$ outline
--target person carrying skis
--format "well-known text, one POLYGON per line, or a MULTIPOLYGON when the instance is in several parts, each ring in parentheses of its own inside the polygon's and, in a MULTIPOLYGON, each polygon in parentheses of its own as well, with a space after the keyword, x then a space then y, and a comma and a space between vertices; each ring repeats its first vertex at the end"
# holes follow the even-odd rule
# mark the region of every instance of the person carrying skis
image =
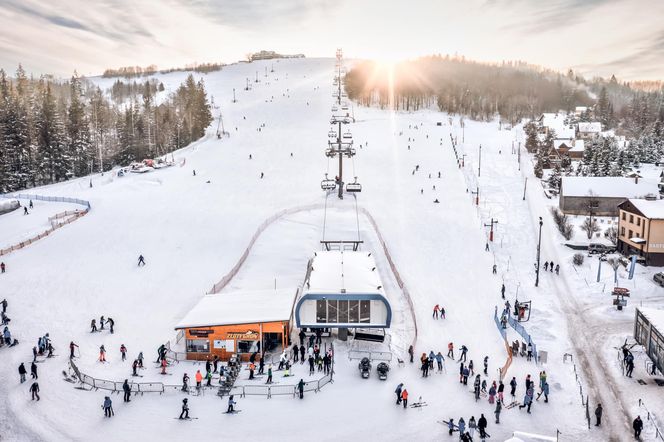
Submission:
POLYGON ((91 324, 91 333, 93 332, 97 332, 96 320, 94 319, 92 319, 91 324))
POLYGON ((440 305, 436 304, 433 309, 433 319, 438 319, 439 311, 439 306, 440 305))
POLYGON ((40 391, 38 383, 36 381, 34 382, 33 382, 29 390, 30 394, 31 392, 32 399, 30 400, 35 400, 35 396, 37 401, 41 400, 40 399, 39 392, 40 391))
POLYGON ((104 401, 102 405, 102 407, 104 411, 105 417, 109 418, 114 414, 112 408, 112 401, 109 396, 105 396, 104 401))
POLYGON ((480 438, 486 438, 486 433, 487 421, 483 414, 481 414, 481 416, 479 420, 478 421, 478 426, 477 424, 480 434, 480 438))
POLYGON ((138 256, 138 266, 145 266, 146 264, 145 260, 142 254, 138 256))
POLYGON ((104 345, 101 345, 99 351, 99 361, 102 362, 106 362, 105 355, 105 350, 104 345))
POLYGON ((180 413, 179 419, 189 419, 189 413, 188 400, 189 399, 185 398, 183 400, 181 415, 180 413))
POLYGON ((37 366, 35 362, 32 362, 31 367, 31 378, 34 379, 38 379, 37 370, 37 366))
POLYGON ((26 376, 27 372, 23 362, 21 363, 18 368, 18 372, 20 376, 20 383, 24 383, 26 380, 26 376))
POLYGON ((633 422, 634 436, 637 440, 640 439, 640 435, 643 428, 643 423, 639 415, 633 422))
POLYGON ((408 398, 409 394, 406 388, 404 388, 401 394, 402 404, 403 402, 403 408, 405 409, 407 408, 408 398))
POLYGON ((69 343, 69 359, 73 359, 75 358, 74 353, 74 349, 78 347, 78 345, 74 344, 74 340, 69 343))
POLYGON ((231 413, 235 412, 234 407, 234 405, 237 403, 233 400, 234 396, 235 395, 230 395, 228 400, 228 404, 227 413, 231 413))
POLYGON ((297 387, 299 394, 299 398, 303 400, 303 396, 305 383, 302 378, 298 383, 297 386, 297 387))
POLYGON ((401 396, 403 388, 403 383, 400 383, 395 390, 396 397, 397 397, 396 401, 396 405, 397 405, 401 404, 402 398, 401 396))
POLYGON ((121 360, 124 361, 126 360, 126 356, 127 350, 124 344, 121 344, 120 348, 121 356, 121 360))
POLYGON ((124 402, 130 402, 131 387, 130 386, 127 379, 125 379, 123 385, 123 390, 124 394, 123 399, 124 402))

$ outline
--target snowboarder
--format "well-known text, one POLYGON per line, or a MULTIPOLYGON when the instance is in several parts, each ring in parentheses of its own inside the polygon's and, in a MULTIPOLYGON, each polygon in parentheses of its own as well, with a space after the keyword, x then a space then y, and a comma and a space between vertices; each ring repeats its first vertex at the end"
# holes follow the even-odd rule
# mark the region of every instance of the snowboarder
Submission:
POLYGON ((481 416, 479 420, 478 421, 478 427, 480 434, 480 438, 486 438, 486 432, 485 432, 487 425, 487 421, 483 414, 481 414, 481 416))
POLYGON ((403 402, 403 408, 405 409, 407 408, 408 398, 408 394, 409 396, 407 389, 404 388, 401 394, 402 404, 403 402))
POLYGON ((595 410, 596 423, 595 426, 599 426, 601 425, 601 421, 603 410, 601 403, 600 403, 595 410))
POLYGON ((26 380, 26 374, 27 372, 23 362, 21 363, 18 368, 18 372, 20 376, 20 383, 24 383, 26 380))
POLYGON ((74 354, 75 350, 73 350, 79 346, 72 341, 71 341, 69 346, 70 350, 70 359, 72 359, 76 356, 74 354))
POLYGON ((102 362, 106 362, 105 355, 105 350, 104 345, 101 345, 99 351, 99 361, 102 362))
POLYGON ((142 254, 138 256, 138 266, 142 266, 141 265, 145 266, 146 264, 145 260, 142 254))
POLYGON ((130 402, 131 387, 130 386, 127 379, 125 379, 123 385, 123 390, 124 394, 123 401, 126 402, 130 402))
POLYGON ((299 398, 303 400, 303 396, 305 383, 302 378, 298 383, 297 386, 299 394, 299 398))
POLYGON ((397 397, 396 401, 396 405, 398 405, 400 404, 402 400, 401 396, 403 387, 403 383, 400 383, 395 390, 396 397, 397 397))
POLYGON ((413 363, 414 355, 414 349, 412 345, 410 345, 408 350, 410 363, 413 363))
POLYGON ((234 405, 237 403, 233 400, 234 396, 235 395, 230 395, 228 400, 228 404, 227 413, 232 413, 236 410, 234 410, 234 405))
POLYGON ((179 419, 189 419, 189 413, 188 400, 189 399, 185 398, 183 400, 181 415, 180 413, 179 419))
POLYGON ((32 362, 31 367, 31 378, 34 379, 38 379, 37 370, 37 366, 35 362, 32 362))
POLYGON ((97 332, 96 320, 94 319, 92 319, 91 324, 91 332, 97 332))
POLYGON ((639 415, 633 422, 634 435, 636 439, 640 439, 640 435, 643 427, 643 423, 639 415))
POLYGON ((497 401, 496 403, 496 407, 494 413, 496 417, 496 422, 494 423, 499 424, 500 422, 500 415, 502 407, 501 401, 497 401))
POLYGON ((121 354, 121 360, 124 361, 126 360, 126 356, 127 350, 124 344, 121 344, 120 350, 121 354))
POLYGON ((37 401, 41 400, 40 399, 39 392, 40 391, 38 383, 36 381, 34 382, 33 382, 29 390, 29 392, 31 392, 32 399, 30 400, 35 400, 35 396, 37 401))

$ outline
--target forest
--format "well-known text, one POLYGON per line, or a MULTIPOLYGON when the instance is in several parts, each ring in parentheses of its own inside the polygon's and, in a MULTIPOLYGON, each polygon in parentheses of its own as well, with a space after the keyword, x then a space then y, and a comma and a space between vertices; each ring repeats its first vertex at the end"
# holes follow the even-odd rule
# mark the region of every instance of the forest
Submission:
POLYGON ((203 136, 212 119, 211 108, 203 80, 196 81, 191 74, 173 93, 167 93, 162 85, 155 80, 127 83, 117 80, 108 91, 104 91, 85 79, 75 75, 66 81, 58 81, 47 75, 37 79, 29 77, 20 65, 12 78, 0 69, 0 192, 4 193, 62 181, 100 171, 106 171, 117 165, 127 165, 132 162, 167 154, 203 136))

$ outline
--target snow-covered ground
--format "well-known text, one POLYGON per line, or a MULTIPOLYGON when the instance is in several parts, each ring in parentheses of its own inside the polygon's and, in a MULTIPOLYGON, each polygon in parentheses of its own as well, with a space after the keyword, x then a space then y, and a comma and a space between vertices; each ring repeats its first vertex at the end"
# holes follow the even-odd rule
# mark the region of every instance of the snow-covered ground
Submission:
MULTIPOLYGON (((0 276, 1 295, 9 300, 10 327, 20 346, 0 349, 0 398, 0 433, 5 440, 173 440, 209 438, 217 430, 228 440, 282 440, 292 437, 321 440, 358 440, 379 437, 383 440, 436 440, 449 438, 439 420, 487 416, 492 440, 505 440, 518 430, 554 436, 561 430, 561 440, 626 440, 633 409, 631 392, 621 404, 604 398, 602 380, 609 378, 618 392, 632 388, 615 374, 613 342, 599 340, 602 321, 621 318, 606 329, 616 336, 628 335, 634 304, 657 294, 653 283, 618 314, 596 285, 583 283, 550 220, 547 201, 523 154, 521 172, 509 145, 522 131, 499 131, 497 123, 465 122, 466 168, 458 169, 449 134, 461 136, 457 121, 430 109, 412 114, 355 107, 356 123, 351 125, 358 154, 345 164, 346 177, 357 176, 364 187, 356 202, 373 216, 398 270, 412 296, 418 331, 415 353, 446 351, 448 341, 466 345, 479 373, 484 355, 489 356, 489 384, 508 357, 493 318, 495 307, 501 308, 500 286, 505 281, 507 299, 533 300, 532 318, 525 325, 540 350, 548 351, 548 363, 541 367, 516 357, 506 375, 518 379, 517 400, 524 396, 524 376, 546 370, 551 388, 550 403, 535 402, 531 415, 517 408, 503 410, 500 425, 493 424, 493 407, 485 401, 475 403, 470 386, 459 385, 457 363, 446 360, 446 372, 422 379, 418 364, 398 366, 415 334, 410 311, 366 215, 356 215, 355 199, 329 196, 326 223, 323 209, 304 210, 275 220, 261 235, 228 290, 297 286, 302 282, 308 260, 325 233, 326 239, 354 239, 359 230, 365 249, 373 252, 395 314, 389 346, 395 355, 387 382, 360 379, 356 362, 346 358, 351 344, 336 341, 335 382, 301 400, 288 397, 239 399, 240 415, 222 415, 226 403, 211 392, 190 399, 191 415, 200 419, 186 422, 172 419, 178 416, 183 392, 136 395, 128 405, 113 395, 115 418, 104 419, 101 407, 104 391, 81 392, 62 380, 61 371, 67 368, 67 346, 71 339, 80 344, 79 368, 94 377, 122 381, 130 374, 130 363, 140 350, 153 362, 157 346, 175 337, 173 327, 209 288, 235 265, 261 222, 284 208, 326 205, 326 196, 319 188, 325 172, 336 174, 336 163, 326 159, 334 59, 305 59, 274 62, 274 71, 244 92, 245 79, 264 72, 265 63, 237 64, 204 76, 207 89, 221 108, 230 137, 218 140, 213 133, 174 154, 178 166, 143 174, 92 176, 93 188, 85 178, 34 190, 42 194, 82 198, 91 201, 91 213, 45 239, 4 258, 9 271, 0 276), (30 402, 27 384, 19 384, 16 369, 21 361, 29 362, 38 337, 49 331, 58 356, 38 365, 42 401, 30 402), (563 362, 563 353, 572 353, 578 365, 602 365, 605 376, 580 374, 593 407, 601 396, 607 421, 602 430, 588 430, 572 364, 563 362), (542 274, 539 290, 534 288, 534 266, 538 216, 545 217, 542 258, 561 262, 561 275, 542 274), (413 402, 421 397, 429 406, 406 410, 394 404, 394 388, 403 381, 413 402), (89 322, 103 314, 115 318, 116 334, 89 334, 89 322), (473 206, 472 197, 480 142, 482 161, 480 207, 473 206), (487 253, 485 222, 498 218, 496 237, 487 253), (436 322, 430 318, 434 304, 445 306, 448 319, 436 322), (98 346, 107 347, 109 363, 96 363, 98 346), (129 347, 129 361, 120 362, 119 345, 129 347), (522 200, 524 175, 530 177, 526 200, 522 200), (591 314, 593 330, 579 330, 591 314), (147 266, 136 267, 138 254, 144 254, 147 266), (234 87, 239 102, 230 103, 234 87)), ((142 379, 179 384, 182 371, 192 375, 201 365, 181 361, 165 379, 150 362, 142 379)), ((29 217, 0 215, 2 236, 20 238, 29 217)), ((178 86, 187 73, 159 76, 168 90, 178 86)), ((649 270, 639 269, 633 284, 645 285, 649 270)), ((648 407, 657 408, 655 397, 647 399, 648 407)), ((518 339, 510 328, 507 340, 518 339)))

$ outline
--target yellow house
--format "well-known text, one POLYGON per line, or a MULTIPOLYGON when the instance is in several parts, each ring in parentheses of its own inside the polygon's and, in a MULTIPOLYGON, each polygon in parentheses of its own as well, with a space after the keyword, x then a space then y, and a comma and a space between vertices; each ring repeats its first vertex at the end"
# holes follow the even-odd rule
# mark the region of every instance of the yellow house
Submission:
POLYGON ((617 247, 620 252, 626 255, 637 254, 644 257, 647 265, 664 266, 664 200, 629 199, 618 205, 619 213, 618 238, 617 247))

